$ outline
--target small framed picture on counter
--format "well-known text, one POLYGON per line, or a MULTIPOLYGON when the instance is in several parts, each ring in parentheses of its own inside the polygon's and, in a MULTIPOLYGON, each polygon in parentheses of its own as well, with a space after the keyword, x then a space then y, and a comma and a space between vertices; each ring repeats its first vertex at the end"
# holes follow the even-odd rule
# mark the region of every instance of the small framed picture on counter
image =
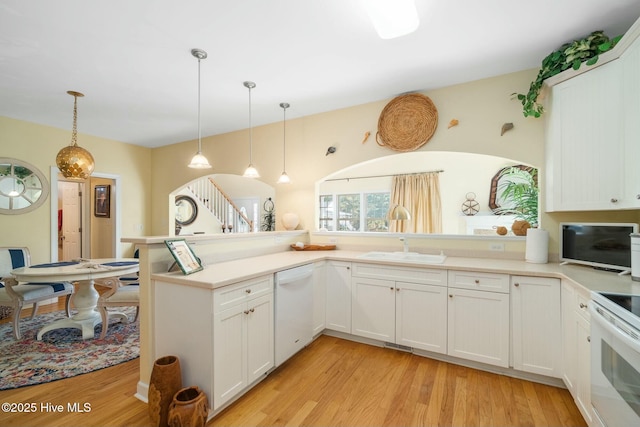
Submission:
POLYGON ((203 267, 199 259, 188 244, 185 239, 177 239, 173 240, 165 240, 165 243, 184 275, 193 273, 202 270, 203 267))

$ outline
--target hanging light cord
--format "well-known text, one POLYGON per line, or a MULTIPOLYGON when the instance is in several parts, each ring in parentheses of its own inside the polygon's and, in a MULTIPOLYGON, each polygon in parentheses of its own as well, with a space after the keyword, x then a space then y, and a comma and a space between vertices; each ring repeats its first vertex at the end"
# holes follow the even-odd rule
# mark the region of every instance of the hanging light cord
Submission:
POLYGON ((74 97, 73 119, 72 132, 71 145, 73 146, 77 146, 77 95, 73 95, 74 97))
POLYGON ((283 109, 283 172, 286 172, 286 110, 288 106, 288 104, 282 103, 281 105, 283 109))
POLYGON ((249 127, 250 135, 250 160, 249 164, 252 165, 252 108, 251 93, 252 87, 248 85, 249 93, 249 119, 250 129, 249 127))
POLYGON ((198 57, 198 154, 201 154, 201 86, 200 67, 201 59, 202 58, 198 57))

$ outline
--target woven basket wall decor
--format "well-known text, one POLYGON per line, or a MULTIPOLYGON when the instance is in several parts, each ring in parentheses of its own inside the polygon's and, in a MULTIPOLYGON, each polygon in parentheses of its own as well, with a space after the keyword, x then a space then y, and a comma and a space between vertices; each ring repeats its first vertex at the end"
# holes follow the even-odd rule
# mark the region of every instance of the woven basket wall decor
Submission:
POLYGON ((382 111, 378 122, 378 131, 376 135, 376 141, 379 145, 384 146, 396 151, 406 152, 415 150, 425 144, 433 135, 437 126, 438 118, 437 109, 429 97, 416 93, 398 96, 389 102, 382 111))

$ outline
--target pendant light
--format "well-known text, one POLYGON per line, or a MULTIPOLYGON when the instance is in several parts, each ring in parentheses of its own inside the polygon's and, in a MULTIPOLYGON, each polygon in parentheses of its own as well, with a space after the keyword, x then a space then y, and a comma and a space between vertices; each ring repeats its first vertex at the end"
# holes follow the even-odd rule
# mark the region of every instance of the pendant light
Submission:
POLYGON ((249 141, 250 142, 249 151, 250 157, 249 164, 243 175, 244 177, 253 178, 259 178, 260 176, 257 170, 252 163, 252 132, 251 109, 251 90, 256 87, 255 83, 250 81, 246 81, 242 84, 248 88, 249 94, 249 132, 250 136, 249 141))
POLYGON ((191 54, 198 59, 198 150, 189 163, 188 167, 198 169, 206 169, 211 167, 207 159, 201 152, 201 126, 200 122, 201 118, 200 95, 201 94, 200 85, 200 64, 201 60, 207 58, 207 53, 203 50, 195 48, 191 50, 191 54))
POLYGON ((67 91, 68 94, 74 97, 73 119, 72 136, 70 145, 65 147, 59 151, 56 157, 56 163, 58 168, 64 177, 73 180, 85 180, 90 176, 94 169, 95 165, 94 159, 90 152, 77 144, 77 98, 85 96, 81 93, 73 91, 67 91))
POLYGON ((286 172, 286 109, 290 107, 290 104, 286 103, 281 103, 279 104, 283 111, 283 171, 281 175, 278 180, 278 183, 285 184, 290 183, 290 178, 286 172))

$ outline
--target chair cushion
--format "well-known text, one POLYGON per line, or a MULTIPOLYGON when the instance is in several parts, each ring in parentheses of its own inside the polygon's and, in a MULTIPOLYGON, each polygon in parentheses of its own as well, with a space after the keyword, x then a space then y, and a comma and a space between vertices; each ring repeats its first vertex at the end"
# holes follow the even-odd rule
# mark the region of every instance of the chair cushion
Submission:
MULTIPOLYGON (((16 293, 20 295, 23 300, 29 300, 48 296, 55 297, 56 294, 65 291, 68 293, 73 292, 74 288, 72 284, 68 282, 61 282, 59 283, 26 283, 17 285, 12 288, 16 293)), ((10 297, 4 289, 0 289, 0 301, 11 301, 10 297)))
POLYGON ((112 303, 117 302, 128 302, 132 303, 135 302, 139 302, 139 287, 136 285, 129 286, 124 286, 119 288, 114 294, 105 301, 112 303))

